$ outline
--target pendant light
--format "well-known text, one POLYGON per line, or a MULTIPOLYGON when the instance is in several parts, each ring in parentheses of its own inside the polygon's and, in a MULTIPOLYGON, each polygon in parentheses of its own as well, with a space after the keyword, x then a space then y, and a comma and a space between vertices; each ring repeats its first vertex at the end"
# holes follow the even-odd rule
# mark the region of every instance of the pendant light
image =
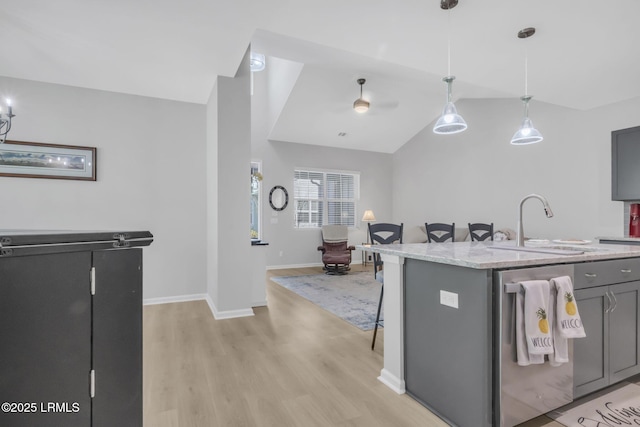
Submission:
MULTIPOLYGON (((441 115, 434 126, 433 132, 437 134, 453 134, 461 132, 467 129, 467 125, 464 119, 459 115, 455 106, 452 101, 451 90, 452 83, 456 76, 451 75, 450 66, 451 49, 450 48, 450 29, 449 27, 448 46, 448 76, 444 77, 443 81, 447 83, 447 100, 445 106, 441 115)), ((458 4, 458 0, 441 0, 441 8, 449 11, 448 13, 449 25, 450 26, 450 10, 458 4)))
MULTIPOLYGON (((529 103, 533 96, 527 94, 528 85, 528 55, 525 53, 525 94, 520 98, 524 104, 524 117, 520 127, 513 136, 511 140, 511 145, 524 145, 537 143, 542 141, 543 137, 539 131, 534 127, 532 122, 529 117, 529 103)), ((535 34, 535 28, 531 27, 518 31, 517 38, 525 39, 535 34)))
POLYGON ((361 78, 357 80, 357 82, 360 86, 360 96, 353 104, 353 109, 357 112, 362 114, 363 113, 367 112, 370 106, 369 102, 363 99, 363 84, 367 81, 363 78, 361 78))

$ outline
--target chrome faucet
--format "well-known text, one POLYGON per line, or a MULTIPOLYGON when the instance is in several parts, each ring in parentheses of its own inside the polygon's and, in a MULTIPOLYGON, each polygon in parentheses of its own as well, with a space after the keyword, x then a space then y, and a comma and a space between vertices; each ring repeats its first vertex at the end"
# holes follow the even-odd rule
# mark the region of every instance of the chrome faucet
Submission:
POLYGON ((517 235, 517 242, 516 246, 520 247, 524 247, 524 234, 522 216, 522 211, 523 205, 525 201, 531 198, 537 198, 543 203, 545 212, 547 217, 549 218, 553 217, 553 213, 547 201, 544 197, 537 194, 531 194, 526 196, 520 201, 519 208, 518 226, 517 235))

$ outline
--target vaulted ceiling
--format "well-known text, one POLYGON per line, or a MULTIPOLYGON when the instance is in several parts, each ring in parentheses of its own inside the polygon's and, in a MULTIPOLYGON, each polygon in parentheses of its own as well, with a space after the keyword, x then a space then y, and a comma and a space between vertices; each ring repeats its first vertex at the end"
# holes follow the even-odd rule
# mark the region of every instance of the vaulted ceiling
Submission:
POLYGON ((0 10, 0 75, 10 77, 205 104, 217 76, 234 76, 248 45, 266 54, 305 64, 270 138, 333 146, 336 132, 357 132, 373 128, 373 132, 352 148, 392 152, 438 116, 444 102, 446 87, 441 78, 448 74, 447 47, 450 39, 451 71, 455 76, 454 98, 520 97, 524 92, 524 60, 528 58, 528 91, 536 100, 575 109, 588 109, 640 96, 640 32, 636 31, 640 7, 638 0, 460 0, 458 6, 449 11, 441 10, 439 0, 327 0, 320 2, 293 0, 110 0, 23 0, 5 3, 0 10), (360 91, 355 79, 362 77, 368 79, 363 89, 372 106, 366 117, 355 117, 350 107, 360 91), (522 40, 515 36, 524 27, 536 27, 536 36, 522 40))

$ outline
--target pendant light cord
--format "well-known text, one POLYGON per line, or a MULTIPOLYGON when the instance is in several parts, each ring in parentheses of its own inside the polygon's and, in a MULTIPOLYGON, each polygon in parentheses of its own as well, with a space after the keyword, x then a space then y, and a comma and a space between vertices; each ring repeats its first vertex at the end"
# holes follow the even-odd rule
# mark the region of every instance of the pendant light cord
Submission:
POLYGON ((526 41, 525 43, 525 91, 524 95, 527 96, 528 96, 528 48, 526 45, 526 41))
POLYGON ((447 44, 448 49, 447 56, 448 56, 447 67, 448 67, 447 72, 447 76, 451 76, 451 14, 451 8, 450 6, 447 10, 448 22, 448 46, 447 44))

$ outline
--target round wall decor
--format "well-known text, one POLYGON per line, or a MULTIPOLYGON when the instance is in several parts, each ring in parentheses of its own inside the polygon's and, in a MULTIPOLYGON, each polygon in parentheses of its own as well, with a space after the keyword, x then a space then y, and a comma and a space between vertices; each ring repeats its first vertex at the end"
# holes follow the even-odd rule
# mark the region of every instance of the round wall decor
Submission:
POLYGON ((269 203, 272 208, 277 211, 282 211, 287 207, 288 203, 288 193, 286 189, 282 186, 276 184, 271 190, 269 194, 269 203))

